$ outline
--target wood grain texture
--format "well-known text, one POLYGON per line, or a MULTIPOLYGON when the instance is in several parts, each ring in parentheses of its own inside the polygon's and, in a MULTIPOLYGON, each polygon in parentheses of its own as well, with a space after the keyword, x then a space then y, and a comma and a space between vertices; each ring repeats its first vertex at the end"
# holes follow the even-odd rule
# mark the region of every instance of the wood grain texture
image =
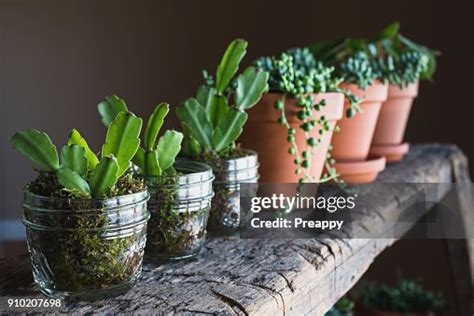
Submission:
MULTIPOLYGON (((354 285, 381 252, 394 243, 397 239, 351 239, 347 238, 334 238, 286 240, 256 240, 233 238, 210 238, 199 256, 194 261, 172 263, 160 266, 145 265, 141 282, 127 293, 115 298, 89 303, 85 302, 71 303, 62 308, 60 312, 87 313, 155 313, 188 315, 195 314, 244 315, 322 315, 343 295, 354 285)), ((400 206, 414 196, 414 192, 427 182, 443 182, 450 183, 463 177, 466 182, 467 166, 466 159, 457 147, 450 145, 434 145, 415 145, 402 163, 389 166, 379 177, 378 182, 395 183, 413 183, 413 186, 405 186, 390 196, 379 196, 375 186, 367 186, 362 190, 372 190, 374 202, 370 208, 357 209, 357 229, 364 230, 378 229, 390 231, 389 219, 399 215, 400 206)), ((1 297, 16 296, 42 297, 32 284, 29 260, 26 256, 21 258, 0 260, 0 275, 1 297)), ((434 199, 440 199, 445 192, 438 192, 434 199)), ((418 217, 424 214, 413 214, 418 217)))

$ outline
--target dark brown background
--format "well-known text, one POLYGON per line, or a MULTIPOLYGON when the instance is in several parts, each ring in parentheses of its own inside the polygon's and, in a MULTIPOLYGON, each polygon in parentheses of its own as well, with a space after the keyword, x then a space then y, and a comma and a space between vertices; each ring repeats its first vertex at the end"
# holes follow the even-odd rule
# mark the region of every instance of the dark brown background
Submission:
MULTIPOLYGON (((407 0, 389 1, 261 1, 254 0, 228 1, 18 1, 0 1, 0 149, 0 202, 1 214, 8 219, 20 217, 21 188, 34 174, 28 161, 11 149, 7 139, 17 130, 33 127, 48 132, 57 145, 63 145, 72 126, 78 128, 97 151, 105 133, 96 111, 96 105, 102 97, 114 93, 122 96, 138 115, 147 115, 158 102, 166 100, 174 105, 193 94, 201 79, 200 72, 204 67, 214 72, 219 58, 229 41, 236 37, 246 38, 250 43, 246 63, 263 54, 273 54, 289 47, 305 45, 316 41, 344 36, 372 36, 392 20, 400 20, 405 34, 443 52, 434 84, 423 83, 410 120, 406 138, 413 143, 434 141, 455 143, 462 147, 470 157, 474 159, 472 90, 474 64, 472 50, 468 48, 472 41, 474 10, 472 0, 458 1, 407 0)), ((175 124, 174 117, 166 122, 170 126, 175 124)))

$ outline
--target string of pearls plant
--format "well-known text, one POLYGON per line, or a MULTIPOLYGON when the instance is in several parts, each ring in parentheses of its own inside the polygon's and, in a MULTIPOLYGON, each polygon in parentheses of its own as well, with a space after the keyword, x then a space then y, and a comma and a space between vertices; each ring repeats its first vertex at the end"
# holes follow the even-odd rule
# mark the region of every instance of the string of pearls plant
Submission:
MULTIPOLYGON (((302 175, 298 182, 316 182, 314 176, 310 174, 311 160, 315 149, 321 142, 323 137, 331 128, 327 118, 323 115, 316 119, 312 114, 314 110, 320 112, 326 105, 326 100, 323 99, 317 103, 313 103, 312 93, 341 92, 350 95, 351 107, 358 108, 358 98, 338 88, 342 80, 334 76, 335 67, 328 67, 316 60, 308 48, 294 48, 282 53, 279 57, 262 57, 253 62, 256 66, 270 73, 269 82, 270 91, 281 92, 283 97, 275 102, 274 107, 281 112, 277 122, 288 130, 287 140, 289 145, 288 153, 294 156, 295 173, 302 175), (295 137, 296 131, 289 123, 285 113, 287 97, 296 98, 299 109, 296 116, 301 123, 299 127, 304 134, 306 142, 305 148, 298 148, 295 137), (319 134, 316 139, 310 133, 315 127, 319 127, 319 134)), ((327 172, 318 182, 325 182, 337 178, 337 174, 332 166, 334 162, 329 153, 325 164, 327 172)))

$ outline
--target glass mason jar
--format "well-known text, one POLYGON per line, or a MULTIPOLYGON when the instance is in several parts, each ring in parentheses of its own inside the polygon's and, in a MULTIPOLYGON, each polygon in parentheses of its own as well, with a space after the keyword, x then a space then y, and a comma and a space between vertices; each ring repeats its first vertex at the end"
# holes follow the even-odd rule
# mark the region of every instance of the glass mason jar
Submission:
POLYGON ((257 183, 259 178, 258 168, 259 166, 257 152, 250 150, 245 150, 246 156, 234 159, 222 160, 218 164, 214 163, 213 171, 216 178, 213 185, 215 194, 213 199, 209 218, 208 229, 211 233, 226 235, 231 235, 238 232, 241 218, 240 207, 240 183, 257 183))
POLYGON ((146 226, 150 216, 146 206, 149 195, 147 191, 104 199, 80 199, 54 198, 36 195, 25 190, 23 205, 28 247, 32 264, 33 280, 44 294, 57 298, 90 299, 113 296, 124 292, 134 284, 140 277, 146 239, 146 226))
POLYGON ((212 187, 212 182, 214 178, 211 167, 203 163, 180 158, 176 160, 174 167, 177 174, 172 176, 152 177, 145 178, 151 196, 148 206, 151 216, 148 226, 148 239, 146 249, 146 260, 159 263, 164 261, 185 259, 195 256, 200 250, 206 235, 206 227, 213 194, 212 187))

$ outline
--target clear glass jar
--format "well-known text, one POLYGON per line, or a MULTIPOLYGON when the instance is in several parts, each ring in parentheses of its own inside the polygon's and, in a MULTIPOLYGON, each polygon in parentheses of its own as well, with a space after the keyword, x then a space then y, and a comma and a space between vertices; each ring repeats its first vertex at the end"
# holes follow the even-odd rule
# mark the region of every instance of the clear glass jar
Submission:
POLYGON ((203 163, 185 159, 177 159, 174 165, 177 175, 160 177, 147 177, 146 182, 151 196, 148 206, 151 216, 148 227, 148 239, 146 249, 146 260, 157 262, 190 258, 198 254, 205 239, 207 222, 213 194, 212 183, 214 178, 211 167, 203 163))
POLYGON ((150 216, 146 206, 149 195, 147 191, 104 199, 78 199, 56 198, 35 195, 25 190, 23 205, 28 247, 32 264, 34 281, 43 293, 54 298, 92 299, 113 296, 124 292, 134 284, 140 277, 146 239, 146 225, 150 216))
MULTIPOLYGON (((217 234, 230 235, 238 232, 241 218, 240 207, 240 183, 257 183, 259 178, 258 168, 259 166, 257 153, 254 151, 246 150, 247 155, 239 158, 224 160, 220 161, 218 166, 214 162, 213 171, 216 178, 213 186, 215 195, 212 201, 212 205, 209 218, 208 229, 211 232, 217 234)), ((248 192, 245 196, 251 196, 248 192)))

